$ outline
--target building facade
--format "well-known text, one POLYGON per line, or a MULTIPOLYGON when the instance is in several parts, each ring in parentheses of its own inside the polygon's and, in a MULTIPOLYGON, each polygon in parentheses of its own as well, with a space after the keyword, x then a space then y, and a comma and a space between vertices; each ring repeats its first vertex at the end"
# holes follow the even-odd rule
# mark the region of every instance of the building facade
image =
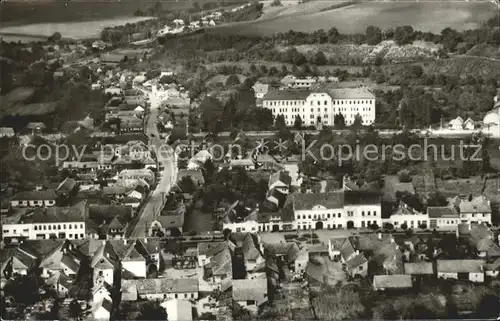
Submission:
POLYGON ((291 126, 294 124, 296 118, 300 117, 304 125, 308 126, 320 123, 324 125, 333 126, 335 115, 343 114, 346 126, 352 125, 357 115, 361 116, 362 121, 362 125, 370 125, 374 123, 375 119, 375 106, 376 98, 371 92, 365 89, 355 88, 346 88, 342 89, 337 88, 333 89, 312 91, 306 90, 289 90, 271 91, 263 97, 263 107, 271 110, 274 116, 283 115, 286 125, 291 126))

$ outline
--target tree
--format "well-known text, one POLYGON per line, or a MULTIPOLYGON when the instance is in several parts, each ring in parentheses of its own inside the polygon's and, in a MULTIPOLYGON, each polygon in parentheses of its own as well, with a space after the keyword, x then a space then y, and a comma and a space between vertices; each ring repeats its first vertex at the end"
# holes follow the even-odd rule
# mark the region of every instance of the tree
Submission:
POLYGON ((271 6, 275 7, 278 6, 282 6, 282 4, 280 0, 273 0, 273 3, 272 1, 271 6))
POLYGON ((300 116, 298 115, 297 115, 294 122, 294 128, 298 130, 300 130, 302 128, 303 124, 303 122, 300 116))
POLYGON ((80 304, 77 299, 74 299, 70 302, 69 307, 69 317, 74 319, 78 321, 83 319, 84 314, 80 304))
POLYGON ((382 32, 380 28, 373 26, 368 26, 365 33, 367 44, 371 45, 375 45, 379 44, 382 40, 382 32))
POLYGON ((160 306, 160 305, 159 301, 154 302, 152 301, 148 301, 147 303, 141 306, 140 313, 137 317, 136 320, 168 320, 168 316, 164 308, 160 306))
POLYGON ((414 32, 413 27, 409 26, 400 26, 395 29, 394 34, 394 39, 398 45, 403 45, 408 44, 412 42, 414 37, 414 32))
POLYGON ((339 113, 334 116, 334 125, 335 129, 340 129, 340 130, 345 128, 345 119, 343 114, 339 113))
POLYGON ((402 171, 398 172, 398 178, 400 182, 404 183, 408 183, 412 181, 412 178, 409 171, 407 170, 400 170, 402 171))
POLYGON ((204 127, 207 130, 213 133, 216 133, 223 129, 221 127, 222 125, 221 121, 224 112, 224 108, 218 99, 214 97, 208 96, 200 103, 199 109, 201 110, 204 127))
POLYGON ((314 59, 314 64, 318 66, 322 66, 327 64, 327 59, 325 55, 322 51, 319 51, 315 54, 314 59))
POLYGON ((232 87, 236 85, 240 84, 240 81, 237 75, 233 74, 232 74, 227 78, 225 83, 226 87, 232 87))
POLYGON ((172 76, 166 75, 165 75, 161 77, 159 81, 161 84, 165 84, 174 83, 175 81, 175 80, 172 76))
POLYGON ((367 311, 358 292, 349 288, 336 288, 334 289, 330 289, 326 291, 322 291, 321 294, 312 300, 312 305, 317 318, 320 320, 349 320, 362 319, 366 318, 367 311))
POLYGON ((58 42, 62 39, 62 36, 60 32, 56 32, 54 33, 49 37, 49 41, 58 42))
POLYGON ((359 113, 357 114, 356 114, 355 118, 351 126, 352 128, 356 130, 360 129, 363 125, 363 122, 362 117, 359 113))
POLYGON ((284 116, 280 114, 280 115, 277 116, 275 120, 275 126, 278 130, 282 130, 286 128, 286 124, 285 121, 284 116))

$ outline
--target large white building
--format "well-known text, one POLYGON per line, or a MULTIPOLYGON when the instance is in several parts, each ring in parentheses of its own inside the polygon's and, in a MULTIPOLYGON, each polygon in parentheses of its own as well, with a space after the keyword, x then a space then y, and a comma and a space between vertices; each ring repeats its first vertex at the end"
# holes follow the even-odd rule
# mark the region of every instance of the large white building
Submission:
POLYGON ((376 99, 373 93, 363 88, 335 88, 326 90, 320 89, 314 91, 304 90, 286 90, 272 91, 265 95, 263 99, 263 107, 271 110, 274 116, 283 115, 285 119, 285 123, 290 126, 294 124, 296 116, 300 116, 305 126, 314 125, 320 122, 324 125, 334 126, 334 119, 336 114, 343 114, 346 125, 351 125, 354 121, 357 114, 361 116, 363 125, 370 125, 374 123, 375 119, 375 103, 376 99))
POLYGON ((297 230, 348 228, 366 228, 374 224, 378 226, 382 226, 381 206, 381 198, 380 193, 364 191, 338 191, 340 192, 322 193, 307 193, 294 195, 293 206, 295 226, 297 230))
POLYGON ((86 217, 88 217, 88 209, 86 201, 82 201, 71 207, 59 207, 37 208, 32 212, 24 215, 17 221, 3 224, 2 229, 2 235, 4 239, 29 239, 29 240, 54 238, 61 239, 84 239, 86 234, 86 217))
POLYGON ((381 198, 380 193, 364 191, 340 191, 325 193, 296 193, 289 196, 281 213, 257 213, 237 222, 230 222, 224 223, 224 227, 234 232, 249 232, 272 231, 327 229, 367 228, 375 224, 380 227, 382 226, 381 207, 381 198))

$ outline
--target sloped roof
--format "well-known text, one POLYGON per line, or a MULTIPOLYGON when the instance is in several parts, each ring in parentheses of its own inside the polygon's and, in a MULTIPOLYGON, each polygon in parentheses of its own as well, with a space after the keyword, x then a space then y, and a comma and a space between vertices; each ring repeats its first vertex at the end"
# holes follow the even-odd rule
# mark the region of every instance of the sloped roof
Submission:
POLYGON ((310 95, 311 91, 307 90, 270 90, 263 98, 263 100, 304 100, 310 95))
POLYGON ((404 263, 404 268, 405 274, 412 275, 432 275, 433 273, 433 263, 431 262, 416 262, 414 263, 404 263))
POLYGON ((328 209, 334 209, 343 208, 344 204, 344 197, 343 193, 339 192, 335 192, 331 193, 300 193, 294 194, 293 203, 295 210, 310 210, 316 206, 320 206, 324 207, 328 209))
POLYGON ((429 207, 427 208, 427 212, 429 216, 429 218, 458 218, 459 216, 455 208, 448 206, 445 206, 441 207, 429 207))
POLYGON ((59 207, 37 208, 30 214, 24 215, 21 220, 25 223, 53 223, 76 222, 82 222, 86 221, 87 215, 87 202, 88 201, 84 200, 70 207, 59 207))
POLYGON ((51 190, 34 191, 30 191, 20 192, 14 195, 11 199, 12 200, 55 200, 57 199, 57 195, 55 191, 51 189, 51 190))
POLYGON ((482 272, 482 266, 486 263, 482 260, 477 260, 470 259, 466 260, 437 260, 437 272, 454 273, 478 273, 482 272))
POLYGON ((375 275, 373 280, 375 288, 411 288, 412 286, 412 282, 411 275, 375 275))
POLYGON ((258 305, 266 301, 267 301, 267 278, 258 278, 254 279, 241 279, 232 281, 233 295, 233 299, 236 301, 243 301, 254 300, 258 305))
POLYGON ((466 200, 462 200, 459 204, 460 213, 491 213, 491 208, 489 200, 485 197, 485 196, 482 195, 475 197, 470 201, 466 200))
POLYGON ((198 280, 193 278, 175 279, 157 278, 155 279, 141 279, 135 280, 138 293, 141 294, 158 294, 177 293, 181 293, 198 292, 199 288, 198 280))
POLYGON ((67 191, 67 192, 71 191, 75 188, 76 184, 76 181, 73 179, 69 177, 66 177, 58 186, 56 190, 57 191, 67 191))
POLYGON ((113 269, 118 262, 118 256, 109 242, 103 241, 104 244, 102 244, 94 255, 91 262, 91 267, 95 269, 95 268, 102 269, 113 269))

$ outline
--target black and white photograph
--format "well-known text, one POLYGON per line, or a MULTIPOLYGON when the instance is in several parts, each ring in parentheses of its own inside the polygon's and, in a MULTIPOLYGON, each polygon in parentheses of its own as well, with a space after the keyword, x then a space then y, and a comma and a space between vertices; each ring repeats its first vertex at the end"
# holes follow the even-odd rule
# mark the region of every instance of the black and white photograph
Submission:
POLYGON ((121 321, 273 321, 440 320, 500 320, 500 0, 0 0, 0 320, 121 321))

